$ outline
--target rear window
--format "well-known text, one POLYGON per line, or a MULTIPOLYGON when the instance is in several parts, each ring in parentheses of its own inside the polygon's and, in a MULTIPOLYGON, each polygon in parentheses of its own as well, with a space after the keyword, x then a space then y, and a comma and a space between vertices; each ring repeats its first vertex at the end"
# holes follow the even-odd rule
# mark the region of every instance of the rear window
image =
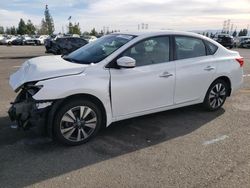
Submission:
POLYGON ((212 55, 215 54, 216 50, 217 51, 218 48, 219 47, 210 42, 206 41, 204 42, 206 43, 208 50, 208 55, 212 55))

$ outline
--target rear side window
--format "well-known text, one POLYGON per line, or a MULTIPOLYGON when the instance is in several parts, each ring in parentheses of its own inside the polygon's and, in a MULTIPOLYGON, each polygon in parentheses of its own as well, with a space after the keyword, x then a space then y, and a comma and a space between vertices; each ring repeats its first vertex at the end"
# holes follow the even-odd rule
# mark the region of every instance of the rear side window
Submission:
POLYGON ((208 50, 208 55, 212 55, 215 54, 216 50, 217 51, 218 48, 219 47, 210 42, 206 41, 204 42, 206 43, 208 50))
POLYGON ((183 36, 176 36, 175 39, 176 53, 176 57, 178 60, 183 59, 198 57, 202 56, 206 56, 206 48, 204 43, 203 40, 195 38, 183 36))

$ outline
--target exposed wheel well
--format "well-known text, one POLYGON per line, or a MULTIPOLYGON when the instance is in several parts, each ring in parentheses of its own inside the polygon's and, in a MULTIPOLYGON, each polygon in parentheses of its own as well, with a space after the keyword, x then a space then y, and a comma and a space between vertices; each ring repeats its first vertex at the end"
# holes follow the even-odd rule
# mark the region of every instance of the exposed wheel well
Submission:
POLYGON ((102 127, 105 127, 106 125, 107 116, 106 115, 106 111, 104 106, 102 102, 96 97, 92 95, 88 94, 75 94, 77 95, 72 95, 60 100, 56 101, 49 113, 48 116, 48 118, 47 131, 50 137, 53 137, 53 128, 54 118, 57 111, 60 107, 66 103, 71 100, 78 99, 86 99, 94 103, 99 107, 100 107, 101 113, 103 114, 103 118, 102 127))
POLYGON ((231 83, 230 79, 226 76, 220 76, 222 77, 218 77, 218 78, 214 80, 214 82, 218 80, 223 80, 223 81, 227 83, 225 84, 227 84, 229 89, 227 95, 228 96, 232 95, 231 94, 231 83))

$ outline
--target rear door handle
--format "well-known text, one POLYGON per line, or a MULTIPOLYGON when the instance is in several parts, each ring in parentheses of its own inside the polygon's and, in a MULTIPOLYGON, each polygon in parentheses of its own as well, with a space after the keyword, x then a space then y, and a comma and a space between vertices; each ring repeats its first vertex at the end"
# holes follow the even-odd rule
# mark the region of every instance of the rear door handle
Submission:
POLYGON ((174 75, 168 72, 164 72, 158 77, 162 77, 167 78, 172 76, 174 75))
POLYGON ((208 66, 203 70, 208 71, 210 71, 215 69, 216 68, 212 66, 208 66))

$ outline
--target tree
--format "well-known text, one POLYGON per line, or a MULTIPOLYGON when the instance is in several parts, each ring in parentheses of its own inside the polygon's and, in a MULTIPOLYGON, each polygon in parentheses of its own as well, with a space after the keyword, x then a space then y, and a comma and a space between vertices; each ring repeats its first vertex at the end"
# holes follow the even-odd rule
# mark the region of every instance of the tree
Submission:
POLYGON ((17 33, 21 35, 27 34, 26 33, 27 30, 26 25, 23 19, 21 18, 18 25, 17 33))
POLYGON ((68 34, 73 34, 73 25, 70 21, 69 23, 68 28, 68 34))
POLYGON ((238 36, 237 35, 237 31, 235 30, 232 35, 234 37, 238 36))
POLYGON ((40 35, 44 35, 47 34, 47 30, 46 23, 44 19, 44 17, 41 21, 40 28, 38 31, 39 36, 40 35))
POLYGON ((55 29, 54 28, 54 24, 52 16, 50 14, 48 7, 48 5, 46 5, 44 14, 45 14, 46 31, 46 34, 50 34, 49 35, 53 34, 53 33, 55 29))
POLYGON ((243 29, 243 36, 247 36, 248 32, 248 30, 247 29, 243 29))
POLYGON ((67 33, 72 34, 76 34, 81 35, 81 32, 79 23, 75 23, 74 26, 70 21, 69 23, 68 30, 69 32, 67 33))
POLYGON ((76 34, 81 35, 81 31, 79 23, 80 22, 76 23, 75 24, 73 28, 73 34, 76 34))
POLYGON ((30 21, 32 20, 28 20, 27 24, 26 25, 26 29, 27 33, 25 33, 30 35, 32 34, 35 34, 36 30, 36 29, 32 22, 30 21))
POLYGON ((0 34, 4 34, 4 27, 2 26, 0 26, 0 34))
POLYGON ((96 28, 93 28, 90 33, 90 35, 95 36, 99 35, 98 34, 95 29, 96 28))
POLYGON ((17 33, 17 29, 14 27, 16 26, 12 26, 10 29, 10 34, 12 35, 16 35, 17 33))
POLYGON ((6 34, 10 35, 11 33, 11 29, 8 27, 6 27, 5 32, 6 34))
POLYGON ((248 30, 247 29, 243 29, 242 31, 241 29, 238 36, 247 36, 248 32, 248 30))

